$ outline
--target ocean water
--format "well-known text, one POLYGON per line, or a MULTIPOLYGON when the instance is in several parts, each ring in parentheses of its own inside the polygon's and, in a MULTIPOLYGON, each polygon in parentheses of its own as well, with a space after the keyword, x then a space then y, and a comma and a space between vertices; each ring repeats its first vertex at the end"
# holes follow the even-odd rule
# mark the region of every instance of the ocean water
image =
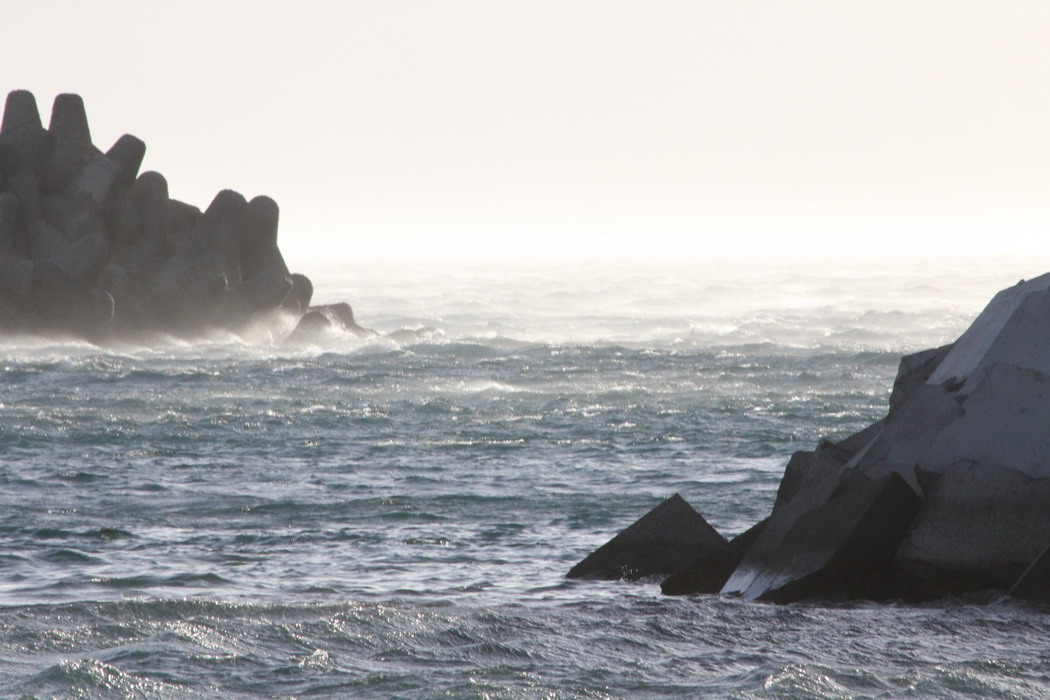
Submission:
POLYGON ((361 323, 382 330, 430 328, 412 342, 330 335, 314 347, 281 347, 288 321, 257 329, 250 337, 105 348, 41 338, 0 338, 0 697, 353 697, 454 698, 823 697, 1050 697, 1050 609, 1014 601, 950 600, 927 604, 767 605, 711 596, 664 598, 655 582, 578 582, 562 578, 572 564, 676 491, 729 537, 767 515, 787 457, 824 437, 841 438, 883 416, 900 354, 953 341, 998 289, 1043 271, 1024 263, 912 261, 905 265, 637 261, 613 263, 345 264, 314 271, 318 302, 351 300, 361 323))

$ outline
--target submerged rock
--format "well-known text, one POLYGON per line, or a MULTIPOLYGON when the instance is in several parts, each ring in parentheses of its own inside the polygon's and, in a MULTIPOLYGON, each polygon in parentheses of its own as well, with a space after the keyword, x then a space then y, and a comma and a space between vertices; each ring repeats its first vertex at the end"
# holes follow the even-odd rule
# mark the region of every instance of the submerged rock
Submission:
POLYGON ((674 494, 585 558, 567 573, 567 577, 611 580, 622 579, 633 580, 653 576, 667 575, 680 570, 702 558, 721 555, 727 547, 727 541, 718 533, 679 494, 674 494))

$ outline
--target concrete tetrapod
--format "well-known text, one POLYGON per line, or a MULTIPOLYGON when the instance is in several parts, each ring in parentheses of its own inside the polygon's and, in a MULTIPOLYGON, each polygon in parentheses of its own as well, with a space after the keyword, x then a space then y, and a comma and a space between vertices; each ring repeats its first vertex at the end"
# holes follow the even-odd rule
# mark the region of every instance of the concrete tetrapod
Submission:
POLYGON ((585 558, 567 573, 567 578, 582 578, 612 580, 620 579, 635 580, 646 577, 672 574, 694 563, 698 558, 722 553, 727 546, 726 540, 716 531, 678 494, 674 494, 585 558))
POLYGON ((125 133, 104 153, 93 145, 83 100, 73 93, 56 96, 48 129, 43 128, 33 94, 17 89, 7 96, 0 132, 0 332, 72 335, 102 343, 114 336, 149 339, 159 333, 191 337, 214 330, 240 332, 252 328, 258 319, 277 318, 278 312, 301 317, 308 305, 313 286, 303 275, 291 276, 277 245, 278 207, 269 197, 246 198, 230 189, 221 191, 203 215, 199 208, 170 199, 166 180, 156 172, 139 173, 147 147, 136 137, 125 133))

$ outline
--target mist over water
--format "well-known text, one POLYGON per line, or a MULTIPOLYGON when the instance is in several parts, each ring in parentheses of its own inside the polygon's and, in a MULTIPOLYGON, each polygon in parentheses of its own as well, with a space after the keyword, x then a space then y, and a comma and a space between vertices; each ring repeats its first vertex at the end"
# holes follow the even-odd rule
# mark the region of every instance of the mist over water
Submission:
POLYGON ((15 696, 86 696, 653 697, 1046 696, 1046 610, 1013 602, 952 601, 923 606, 766 606, 710 597, 664 599, 652 583, 567 582, 562 576, 576 561, 672 493, 679 492, 725 535, 737 534, 767 514, 790 453, 857 430, 883 415, 900 354, 953 341, 997 290, 1040 271, 1015 263, 916 262, 901 266, 737 262, 356 264, 313 271, 318 302, 351 301, 361 324, 382 331, 427 327, 435 329, 412 343, 331 334, 312 347, 282 347, 290 319, 257 330, 250 342, 228 337, 110 349, 32 338, 0 339, 0 686, 15 696))

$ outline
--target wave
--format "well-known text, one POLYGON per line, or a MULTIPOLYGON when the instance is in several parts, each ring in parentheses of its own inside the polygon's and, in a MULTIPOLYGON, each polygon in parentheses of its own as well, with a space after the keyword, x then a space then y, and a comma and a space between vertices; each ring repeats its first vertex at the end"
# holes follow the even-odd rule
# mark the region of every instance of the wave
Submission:
POLYGON ((1041 652, 1050 623, 1030 606, 1012 603, 989 607, 927 606, 761 606, 712 597, 657 601, 620 592, 626 584, 588 585, 613 591, 615 596, 571 603, 545 602, 538 592, 535 603, 497 606, 427 604, 411 596, 391 601, 261 605, 207 600, 125 601, 0 609, 0 685, 19 694, 107 696, 266 695, 348 694, 357 697, 495 695, 499 696, 664 697, 671 695, 786 697, 899 696, 1040 696, 1050 664, 1041 652))

